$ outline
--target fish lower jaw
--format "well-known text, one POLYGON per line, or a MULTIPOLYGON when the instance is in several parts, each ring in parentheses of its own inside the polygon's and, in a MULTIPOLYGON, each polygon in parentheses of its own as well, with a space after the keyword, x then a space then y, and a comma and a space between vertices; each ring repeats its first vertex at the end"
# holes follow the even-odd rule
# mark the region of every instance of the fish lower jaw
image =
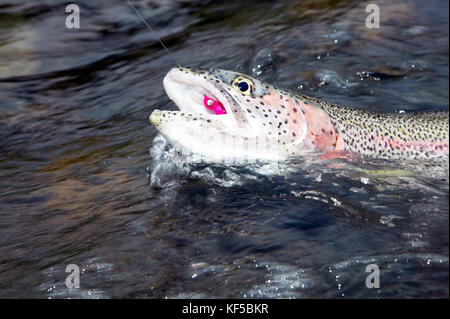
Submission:
POLYGON ((188 146, 181 143, 170 140, 169 142, 178 154, 186 158, 190 162, 236 164, 242 164, 255 163, 263 161, 268 162, 284 161, 286 157, 279 156, 277 153, 271 152, 265 152, 234 149, 230 150, 225 146, 215 148, 207 145, 203 146, 197 143, 196 147, 192 147, 192 144, 188 146))
POLYGON ((179 155, 184 157, 191 162, 214 163, 222 163, 227 164, 232 163, 237 164, 254 163, 263 161, 268 162, 284 161, 292 155, 277 149, 270 148, 270 144, 259 144, 259 148, 249 147, 240 143, 233 144, 231 138, 226 141, 220 141, 216 140, 212 141, 198 137, 187 136, 186 132, 179 131, 175 132, 162 129, 160 133, 168 143, 179 155))

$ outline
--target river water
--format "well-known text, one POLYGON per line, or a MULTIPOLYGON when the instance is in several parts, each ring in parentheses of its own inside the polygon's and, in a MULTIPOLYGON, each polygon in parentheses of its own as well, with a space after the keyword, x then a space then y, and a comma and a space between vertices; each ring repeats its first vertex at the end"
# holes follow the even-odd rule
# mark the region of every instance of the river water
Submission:
MULTIPOLYGON (((32 1, 0 0, 0 298, 408 298, 413 297, 436 298, 449 297, 449 194, 448 167, 384 162, 329 165, 304 159, 288 164, 235 166, 191 165, 172 152, 147 119, 153 109, 176 109, 163 91, 162 78, 175 65, 125 1, 73 1, 80 6, 80 29, 66 29, 65 2, 54 0, 32 1), (72 263, 80 268, 80 289, 66 288, 66 267, 72 263), (380 288, 366 288, 367 266, 374 264, 380 269, 380 288)), ((448 110, 449 100, 449 10, 447 1, 426 0, 408 1, 255 1, 133 0, 181 66, 225 68, 246 73, 281 87, 336 103, 377 111, 448 110), (376 3, 380 8, 380 29, 370 29, 365 26, 367 4, 376 3)))

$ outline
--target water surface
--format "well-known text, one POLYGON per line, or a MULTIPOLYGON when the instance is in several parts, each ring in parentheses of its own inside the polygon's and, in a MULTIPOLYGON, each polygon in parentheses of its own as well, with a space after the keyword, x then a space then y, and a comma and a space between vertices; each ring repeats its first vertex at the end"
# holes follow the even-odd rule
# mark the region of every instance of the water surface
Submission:
MULTIPOLYGON (((302 158, 289 164, 242 166, 190 165, 172 153, 147 118, 154 109, 175 109, 163 91, 162 79, 174 63, 124 1, 77 1, 81 9, 81 29, 65 29, 65 4, 58 0, 32 1, 1 0, 0 13, 0 297, 9 298, 213 298, 220 297, 243 298, 275 297, 282 298, 437 298, 448 297, 449 198, 448 167, 411 167, 389 162, 346 164, 339 169, 302 158), (67 290, 65 266, 76 263, 81 269, 81 289, 67 290), (366 267, 377 263, 381 272, 380 290, 365 288, 366 267), (392 170, 385 175, 378 170, 392 170)), ((448 1, 376 1, 381 10, 381 29, 365 28, 365 6, 375 1, 245 1, 241 1, 133 0, 147 18, 180 64, 195 67, 218 67, 243 72, 285 88, 336 103, 376 111, 448 110, 449 81, 448 1)))

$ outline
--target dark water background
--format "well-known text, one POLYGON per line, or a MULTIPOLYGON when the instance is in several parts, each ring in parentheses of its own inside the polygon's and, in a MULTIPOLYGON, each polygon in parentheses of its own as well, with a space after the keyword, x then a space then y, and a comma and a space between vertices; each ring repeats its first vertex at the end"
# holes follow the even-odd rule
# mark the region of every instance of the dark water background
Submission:
MULTIPOLYGON (((391 173, 385 175, 364 173, 355 168, 331 169, 322 164, 297 163, 290 174, 269 175, 260 167, 189 166, 164 149, 164 142, 147 120, 153 109, 175 109, 163 91, 162 78, 174 64, 124 1, 73 1, 81 7, 81 29, 65 29, 65 2, 53 0, 40 1, 0 0, 0 298, 110 298, 271 297, 294 298, 416 297, 433 298, 449 296, 449 194, 448 173, 417 174, 391 173), (69 290, 64 285, 67 264, 78 264, 81 269, 81 288, 69 290), (381 268, 380 290, 365 288, 366 266, 373 263, 381 268)), ((449 10, 447 1, 244 1, 133 0, 181 65, 233 69, 270 81, 274 85, 302 92, 331 102, 378 111, 449 109, 449 10), (365 28, 366 4, 377 3, 381 10, 381 29, 365 28)), ((396 163, 382 163, 393 170, 396 163)))

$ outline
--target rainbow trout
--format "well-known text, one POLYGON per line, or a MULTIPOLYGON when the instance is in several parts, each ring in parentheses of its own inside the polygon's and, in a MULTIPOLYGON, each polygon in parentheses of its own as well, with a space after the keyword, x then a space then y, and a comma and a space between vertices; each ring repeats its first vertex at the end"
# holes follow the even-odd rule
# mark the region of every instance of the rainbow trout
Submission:
POLYGON ((382 114, 355 109, 322 101, 305 95, 292 93, 240 73, 218 69, 203 70, 184 67, 177 67, 169 71, 163 81, 165 90, 168 96, 178 107, 180 111, 169 111, 153 110, 149 120, 175 148, 184 154, 200 154, 204 160, 217 161, 282 160, 300 154, 313 151, 320 152, 324 158, 340 157, 344 154, 357 157, 405 160, 448 160, 449 152, 449 111, 382 114))

